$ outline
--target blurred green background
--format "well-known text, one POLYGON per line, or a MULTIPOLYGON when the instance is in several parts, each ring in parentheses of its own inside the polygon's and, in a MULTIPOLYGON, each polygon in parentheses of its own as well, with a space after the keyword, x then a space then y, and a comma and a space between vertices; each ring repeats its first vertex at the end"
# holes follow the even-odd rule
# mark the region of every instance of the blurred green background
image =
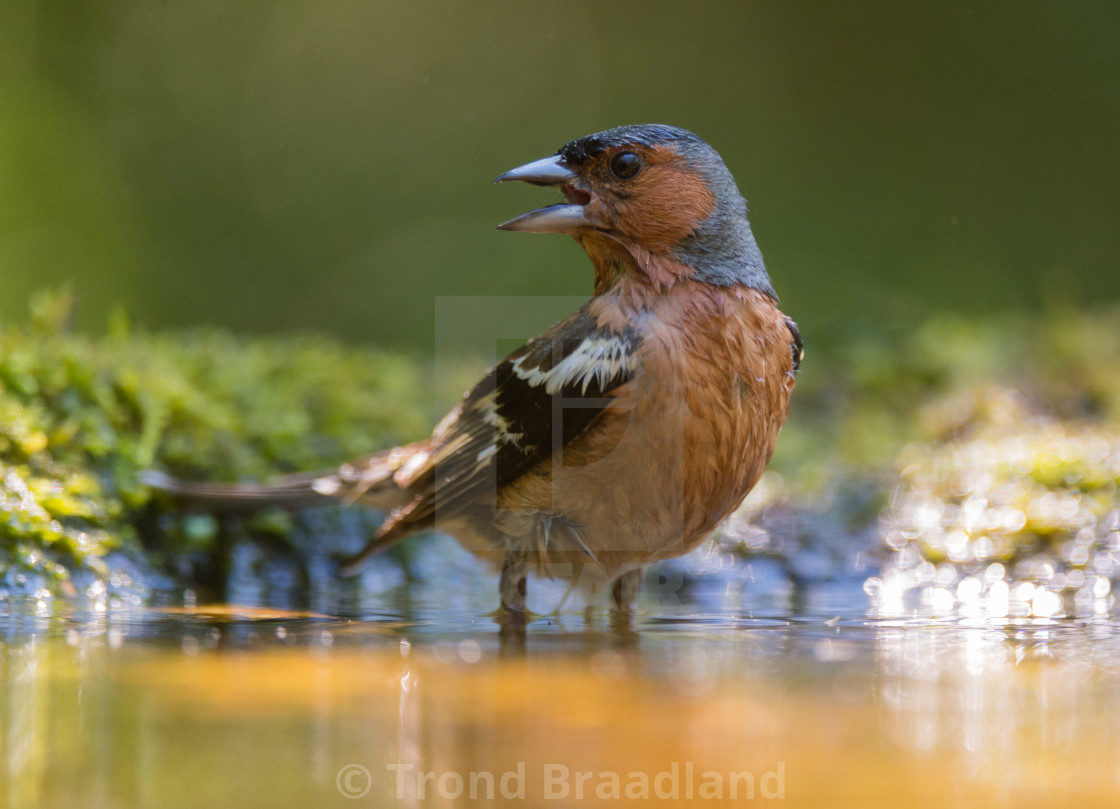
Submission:
POLYGON ((80 326, 99 329, 118 304, 149 328, 212 323, 248 332, 324 331, 351 341, 432 350, 437 296, 582 294, 590 289, 590 269, 572 240, 496 232, 495 223, 552 200, 544 190, 489 185, 506 168, 551 152, 572 137, 622 123, 662 121, 694 130, 720 150, 751 204, 753 224, 785 306, 811 338, 868 321, 899 329, 936 310, 976 312, 1120 298, 1120 160, 1120 4, 1113 2, 731 2, 419 2, 248 0, 236 3, 135 0, 3 0, 0 11, 0 317, 22 317, 30 292, 72 278, 81 297, 80 326))

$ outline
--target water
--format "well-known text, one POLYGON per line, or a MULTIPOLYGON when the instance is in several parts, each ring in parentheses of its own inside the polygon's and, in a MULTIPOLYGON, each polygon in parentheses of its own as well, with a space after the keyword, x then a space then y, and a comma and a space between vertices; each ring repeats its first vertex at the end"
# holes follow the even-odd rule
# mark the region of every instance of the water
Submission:
POLYGON ((874 618, 858 581, 819 586, 799 602, 779 587, 737 590, 714 576, 672 604, 647 587, 637 611, 622 621, 597 608, 540 616, 522 632, 504 629, 474 603, 487 603, 481 592, 455 585, 426 602, 427 588, 394 587, 346 615, 238 606, 95 608, 85 612, 31 601, 8 604, 0 622, 0 797, 10 807, 256 807, 448 806, 467 801, 472 787, 485 805, 613 806, 625 802, 704 806, 743 805, 746 800, 790 806, 1114 806, 1120 791, 1120 740, 1115 717, 1120 706, 1120 625, 1107 614, 1081 619, 874 618))

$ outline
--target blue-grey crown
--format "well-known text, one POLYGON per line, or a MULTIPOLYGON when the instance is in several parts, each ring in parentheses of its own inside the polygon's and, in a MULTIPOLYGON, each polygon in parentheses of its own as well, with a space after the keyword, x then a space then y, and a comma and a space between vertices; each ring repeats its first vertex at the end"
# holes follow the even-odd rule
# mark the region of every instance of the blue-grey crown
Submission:
POLYGON ((687 130, 662 124, 647 124, 622 126, 585 136, 567 143, 556 152, 567 161, 578 163, 595 156, 610 148, 628 145, 638 145, 650 147, 670 142, 676 142, 706 145, 702 139, 687 130))

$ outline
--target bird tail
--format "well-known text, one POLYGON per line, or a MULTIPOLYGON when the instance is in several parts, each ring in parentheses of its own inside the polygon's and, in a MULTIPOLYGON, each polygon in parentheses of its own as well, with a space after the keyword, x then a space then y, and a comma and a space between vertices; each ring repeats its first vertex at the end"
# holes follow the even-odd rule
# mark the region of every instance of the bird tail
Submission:
POLYGON ((361 503, 374 508, 394 508, 402 493, 393 480, 393 475, 407 457, 407 448, 399 448, 374 455, 359 462, 328 471, 290 475, 262 483, 236 483, 232 484, 183 481, 156 470, 147 470, 140 476, 143 483, 165 493, 185 506, 215 513, 245 513, 275 507, 293 510, 333 504, 361 503))
POLYGON ((141 481, 146 485, 165 493, 184 506, 214 513, 246 513, 273 507, 295 510, 337 503, 337 497, 323 491, 322 479, 330 479, 331 474, 295 475, 277 479, 264 483, 240 483, 230 484, 184 481, 155 470, 147 470, 141 474, 141 481))

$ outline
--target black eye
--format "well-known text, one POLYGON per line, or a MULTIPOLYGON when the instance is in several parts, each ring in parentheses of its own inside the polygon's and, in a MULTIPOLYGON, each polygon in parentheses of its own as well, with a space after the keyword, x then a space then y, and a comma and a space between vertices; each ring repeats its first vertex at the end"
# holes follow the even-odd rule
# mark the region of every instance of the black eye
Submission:
POLYGON ((642 166, 641 158, 636 154, 632 152, 621 152, 612 158, 609 165, 611 172, 617 177, 624 180, 632 178, 637 175, 642 166))

